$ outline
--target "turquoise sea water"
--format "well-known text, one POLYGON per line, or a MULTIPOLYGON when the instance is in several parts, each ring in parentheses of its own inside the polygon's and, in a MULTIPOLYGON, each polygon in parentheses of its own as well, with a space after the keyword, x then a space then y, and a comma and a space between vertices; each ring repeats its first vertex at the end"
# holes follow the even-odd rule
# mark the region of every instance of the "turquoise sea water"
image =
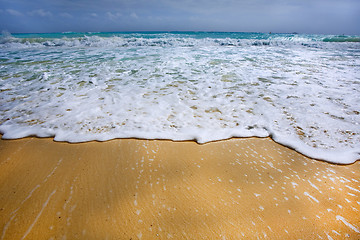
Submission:
MULTIPOLYGON (((43 40, 60 38, 77 38, 90 37, 94 36, 108 38, 114 37, 133 38, 133 37, 138 38, 153 39, 160 38, 162 39, 171 37, 184 38, 205 39, 203 38, 220 39, 230 38, 233 39, 242 39, 265 40, 276 40, 277 38, 281 38, 291 40, 301 39, 311 41, 336 42, 360 42, 360 36, 334 35, 323 35, 288 33, 259 33, 237 32, 64 32, 62 33, 35 33, 13 34, 13 37, 24 39, 43 40)), ((9 36, 5 32, 3 35, 9 36)))
POLYGON ((291 147, 308 156, 338 163, 350 163, 360 158, 360 48, 360 36, 350 36, 290 34, 201 32, 160 32, 78 33, 63 33, 33 34, 15 34, 3 33, 0 39, 0 131, 4 138, 20 138, 28 136, 51 137, 58 141, 78 142, 132 137, 152 139, 195 140, 201 143, 233 137, 272 137, 275 141, 291 147))

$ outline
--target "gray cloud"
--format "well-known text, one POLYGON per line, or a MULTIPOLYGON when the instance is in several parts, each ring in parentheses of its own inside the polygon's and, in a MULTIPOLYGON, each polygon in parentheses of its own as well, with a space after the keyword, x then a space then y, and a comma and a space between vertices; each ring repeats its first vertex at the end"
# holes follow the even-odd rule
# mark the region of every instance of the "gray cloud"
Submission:
POLYGON ((360 0, 304 0, 300 1, 292 0, 161 0, 39 0, 16 0, 12 1, 0 0, 0 4, 12 18, 11 22, 2 15, 0 19, 0 28, 12 31, 15 25, 17 31, 33 32, 31 25, 39 24, 40 18, 51 17, 52 21, 41 23, 43 31, 118 31, 161 30, 232 31, 291 32, 295 31, 307 33, 360 34, 360 26, 356 23, 360 22, 360 0), (28 17, 29 24, 22 26, 20 17, 25 18, 24 13, 30 13, 28 17), (63 19, 69 19, 68 23, 63 19), (60 16, 58 20, 55 16, 60 16))

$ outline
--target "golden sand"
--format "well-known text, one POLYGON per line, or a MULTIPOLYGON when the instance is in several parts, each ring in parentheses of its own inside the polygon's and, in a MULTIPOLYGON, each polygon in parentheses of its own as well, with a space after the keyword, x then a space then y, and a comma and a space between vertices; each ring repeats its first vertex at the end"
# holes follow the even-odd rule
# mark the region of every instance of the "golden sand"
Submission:
POLYGON ((200 145, 194 142, 180 142, 130 139, 74 144, 54 142, 50 139, 26 138, 18 140, 0 140, 0 239, 360 239, 360 162, 345 166, 331 164, 307 158, 266 138, 233 139, 200 145))

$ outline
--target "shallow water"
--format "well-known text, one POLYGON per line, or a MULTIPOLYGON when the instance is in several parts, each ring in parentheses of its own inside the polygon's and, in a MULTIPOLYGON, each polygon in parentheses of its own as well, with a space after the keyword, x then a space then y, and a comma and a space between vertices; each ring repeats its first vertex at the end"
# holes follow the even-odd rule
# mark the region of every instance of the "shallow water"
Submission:
POLYGON ((42 137, 53 137, 58 141, 80 142, 94 140, 107 140, 115 138, 132 138, 187 140, 194 139, 200 143, 233 137, 270 136, 276 141, 291 147, 308 156, 336 163, 349 163, 359 159, 360 141, 360 36, 334 36, 287 34, 236 33, 190 33, 72 33, 3 35, 0 41, 0 130, 4 138, 20 138, 31 135, 42 137))

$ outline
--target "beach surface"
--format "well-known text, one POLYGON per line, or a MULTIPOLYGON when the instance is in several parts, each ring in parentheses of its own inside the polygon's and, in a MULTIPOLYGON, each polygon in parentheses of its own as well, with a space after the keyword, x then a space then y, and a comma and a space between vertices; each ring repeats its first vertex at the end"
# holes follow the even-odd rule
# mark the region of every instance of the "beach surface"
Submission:
POLYGON ((336 165, 311 159, 276 143, 269 138, 240 138, 202 144, 190 141, 180 142, 153 140, 126 139, 73 144, 53 141, 49 138, 26 138, 17 140, 0 140, 0 239, 360 239, 360 161, 350 165, 336 165))

